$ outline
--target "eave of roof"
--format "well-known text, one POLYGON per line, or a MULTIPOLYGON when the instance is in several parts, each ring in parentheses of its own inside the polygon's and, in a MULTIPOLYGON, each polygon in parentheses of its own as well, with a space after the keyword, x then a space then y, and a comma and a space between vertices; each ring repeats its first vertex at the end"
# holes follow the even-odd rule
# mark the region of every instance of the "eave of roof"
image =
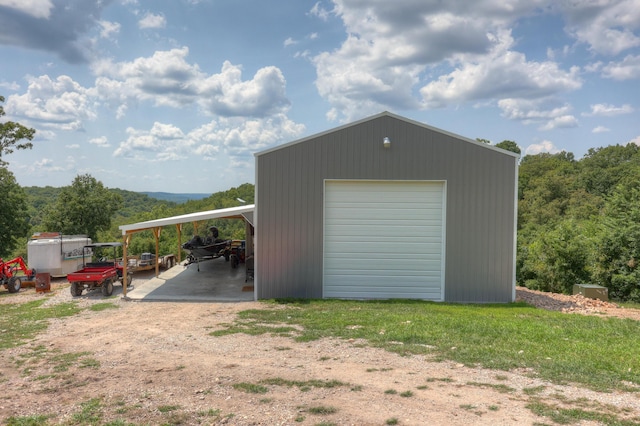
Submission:
POLYGON ((185 223, 197 222, 204 220, 224 218, 243 218, 242 214, 253 212, 255 208, 254 204, 248 205, 221 209, 198 212, 182 215, 158 219, 118 226, 123 235, 154 228, 185 223))

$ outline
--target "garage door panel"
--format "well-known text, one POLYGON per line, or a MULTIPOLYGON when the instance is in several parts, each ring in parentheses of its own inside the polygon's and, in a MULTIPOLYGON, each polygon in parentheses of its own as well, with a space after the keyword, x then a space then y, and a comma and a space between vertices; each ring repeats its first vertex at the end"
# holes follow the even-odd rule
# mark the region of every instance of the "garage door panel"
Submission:
POLYGON ((371 261, 369 265, 364 264, 354 268, 353 265, 339 260, 335 262, 331 262, 331 267, 326 269, 325 273, 326 277, 341 276, 354 276, 358 275, 367 276, 371 275, 380 276, 410 275, 435 276, 441 276, 438 272, 432 269, 438 266, 439 260, 408 259, 404 259, 391 265, 381 266, 379 262, 371 261), (420 262, 420 266, 415 265, 420 262))
POLYGON ((359 283, 355 281, 353 285, 346 287, 340 286, 334 289, 328 288, 327 291, 338 291, 342 294, 344 298, 362 298, 362 293, 367 292, 369 298, 400 298, 427 299, 436 300, 440 298, 441 288, 439 282, 434 282, 430 285, 426 285, 421 281, 416 281, 414 285, 391 285, 386 281, 381 281, 377 283, 369 281, 359 283))
POLYGON ((374 235, 398 235, 398 232, 408 235, 417 235, 434 234, 441 235, 442 231, 440 221, 433 220, 429 221, 425 220, 411 224, 405 221, 398 221, 398 224, 393 221, 375 221, 363 219, 364 220, 354 220, 347 222, 326 221, 326 225, 330 227, 325 235, 335 235, 337 236, 346 234, 359 236, 374 235))
MULTIPOLYGON (((399 208, 396 204, 395 208, 379 209, 374 210, 370 207, 363 207, 363 209, 369 209, 369 211, 365 211, 354 208, 344 208, 340 217, 343 220, 377 220, 388 221, 390 217, 399 220, 414 220, 417 214, 429 213, 422 209, 399 208)), ((431 212, 432 216, 431 219, 438 219, 440 212, 431 212)), ((330 216, 325 217, 330 222, 333 218, 330 216)), ((426 220, 431 218, 427 216, 422 218, 426 220)), ((339 205, 334 208, 338 209, 339 205)))
POLYGON ((425 282, 420 276, 408 276, 402 277, 402 281, 394 282, 393 277, 376 277, 374 276, 364 277, 344 276, 343 278, 349 280, 350 284, 346 287, 351 291, 371 291, 373 292, 381 290, 387 291, 393 289, 411 288, 411 289, 423 291, 423 290, 432 291, 435 289, 440 289, 440 285, 439 281, 435 279, 430 282, 425 282), (378 284, 374 286, 371 284, 378 284))
POLYGON ((435 229, 431 230, 425 230, 419 233, 408 230, 401 229, 398 233, 394 233, 393 230, 382 232, 370 232, 366 234, 346 230, 339 232, 329 234, 325 237, 332 239, 332 243, 339 245, 348 245, 352 247, 357 243, 359 248, 365 248, 370 246, 374 248, 386 247, 390 244, 396 244, 400 245, 412 243, 421 243, 425 244, 438 243, 442 241, 441 233, 435 229))
MULTIPOLYGON (((377 252, 390 253, 411 254, 417 252, 431 254, 440 252, 438 250, 441 246, 441 240, 440 236, 434 238, 430 241, 426 242, 421 240, 420 238, 410 237, 405 238, 401 241, 392 237, 375 242, 369 241, 365 242, 361 241, 355 242, 353 236, 350 241, 345 241, 342 235, 341 240, 333 242, 331 248, 331 252, 327 256, 339 255, 354 256, 358 257, 358 253, 375 253, 377 252)), ((366 238, 370 239, 368 235, 366 238)))
POLYGON ((347 272, 343 271, 338 271, 334 274, 330 273, 326 275, 332 280, 334 284, 340 283, 344 279, 349 279, 349 286, 361 279, 364 283, 383 278, 386 280, 384 285, 389 285, 395 282, 397 283, 401 281, 404 285, 404 280, 408 280, 413 277, 421 283, 439 283, 440 274, 432 273, 429 271, 416 271, 403 269, 399 269, 394 271, 388 270, 355 270, 347 272), (396 277, 403 277, 397 280, 396 277))
POLYGON ((327 182, 325 189, 325 215, 324 296, 346 298, 374 298, 404 297, 434 300, 443 300, 444 184, 431 182, 396 182, 344 181, 340 182, 327 182))
POLYGON ((427 187, 411 186, 406 186, 402 188, 397 185, 399 183, 407 183, 410 185, 423 182, 373 181, 369 182, 363 181, 355 181, 352 184, 345 181, 341 181, 339 189, 338 187, 331 188, 331 193, 325 192, 325 196, 327 200, 341 199, 348 200, 352 199, 354 195, 363 199, 374 199, 384 193, 386 199, 395 199, 404 200, 413 195, 418 194, 430 194, 435 197, 441 194, 440 188, 436 186, 427 187))

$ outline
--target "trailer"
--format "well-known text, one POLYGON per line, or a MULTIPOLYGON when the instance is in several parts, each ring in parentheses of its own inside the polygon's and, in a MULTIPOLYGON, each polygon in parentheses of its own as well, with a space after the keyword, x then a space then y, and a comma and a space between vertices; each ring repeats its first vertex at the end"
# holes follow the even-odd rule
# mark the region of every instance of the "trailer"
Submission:
POLYGON ((63 235, 57 232, 40 232, 32 235, 27 244, 27 258, 30 266, 40 272, 45 273, 49 273, 51 277, 64 277, 69 273, 74 272, 81 268, 85 261, 83 249, 85 245, 91 244, 91 239, 84 235, 63 235))
POLYGON ((171 269, 177 262, 175 255, 171 254, 167 255, 159 256, 157 262, 154 253, 143 253, 139 256, 127 256, 127 270, 131 272, 136 272, 148 270, 153 270, 156 268, 156 264, 162 269, 171 269))

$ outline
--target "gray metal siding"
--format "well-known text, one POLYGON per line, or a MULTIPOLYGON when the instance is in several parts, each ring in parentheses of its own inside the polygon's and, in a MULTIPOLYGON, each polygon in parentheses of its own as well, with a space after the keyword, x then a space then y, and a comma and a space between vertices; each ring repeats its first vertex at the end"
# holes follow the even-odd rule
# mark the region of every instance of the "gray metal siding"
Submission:
POLYGON ((447 181, 446 234, 445 300, 460 302, 510 302, 513 296, 516 165, 517 157, 390 115, 383 115, 256 155, 257 225, 256 285, 258 298, 292 297, 309 298, 322 298, 323 184, 325 179, 429 180, 447 181), (385 149, 382 144, 384 136, 391 138, 391 148, 385 149))

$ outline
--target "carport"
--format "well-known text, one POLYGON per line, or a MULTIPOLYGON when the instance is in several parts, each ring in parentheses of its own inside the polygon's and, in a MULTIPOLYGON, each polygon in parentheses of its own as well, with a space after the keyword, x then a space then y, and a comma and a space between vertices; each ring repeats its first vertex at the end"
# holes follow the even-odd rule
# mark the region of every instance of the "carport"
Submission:
MULTIPOLYGON (((193 213, 118 226, 123 236, 123 259, 127 259, 127 250, 133 234, 148 230, 152 230, 155 241, 155 255, 157 260, 159 253, 159 240, 161 233, 163 227, 172 225, 176 226, 178 237, 178 263, 181 263, 182 239, 182 224, 191 222, 196 230, 200 222, 213 219, 241 219, 245 221, 246 245, 246 251, 247 255, 253 254, 253 239, 249 237, 253 234, 253 213, 255 209, 255 205, 248 205, 193 213)), ((127 264, 128 262, 124 262, 123 279, 125 283, 128 275, 127 264)), ((159 276, 159 265, 156 263, 155 274, 157 279, 159 276)), ((126 285, 123 289, 123 297, 127 295, 126 285)))

